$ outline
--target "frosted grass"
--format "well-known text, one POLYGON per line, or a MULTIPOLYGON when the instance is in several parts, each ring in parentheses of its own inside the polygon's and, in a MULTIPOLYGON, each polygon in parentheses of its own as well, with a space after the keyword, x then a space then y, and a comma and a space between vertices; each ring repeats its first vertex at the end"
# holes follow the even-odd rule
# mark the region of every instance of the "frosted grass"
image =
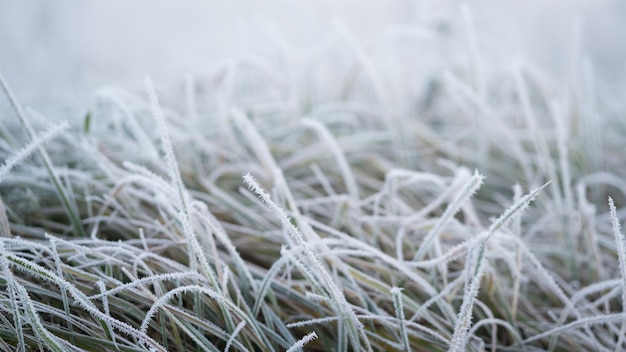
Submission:
MULTIPOLYGON (((616 213, 615 201, 609 196, 608 201, 613 232, 619 259, 619 267, 622 281, 621 284, 621 298, 623 306, 623 311, 625 317, 626 315, 626 245, 624 235, 621 231, 621 225, 616 213)), ((619 338, 615 347, 615 351, 621 350, 624 342, 624 334, 626 334, 626 318, 622 322, 620 330, 619 338)))
POLYGON ((212 73, 181 78, 179 82, 146 82, 147 93, 108 88, 97 93, 81 124, 74 122, 36 126, 37 113, 25 113, 3 79, 3 90, 14 110, 0 127, 0 311, 0 347, 7 350, 306 351, 393 350, 418 351, 539 350, 622 350, 626 328, 626 247, 620 225, 626 215, 621 123, 603 108, 590 64, 582 66, 584 80, 562 83, 530 62, 500 62, 497 54, 483 49, 486 39, 475 27, 470 6, 463 8, 462 17, 445 31, 426 22, 391 28, 367 45, 358 42, 345 24, 338 23, 332 37, 311 56, 297 56, 275 27, 268 31, 277 58, 245 53, 212 73))

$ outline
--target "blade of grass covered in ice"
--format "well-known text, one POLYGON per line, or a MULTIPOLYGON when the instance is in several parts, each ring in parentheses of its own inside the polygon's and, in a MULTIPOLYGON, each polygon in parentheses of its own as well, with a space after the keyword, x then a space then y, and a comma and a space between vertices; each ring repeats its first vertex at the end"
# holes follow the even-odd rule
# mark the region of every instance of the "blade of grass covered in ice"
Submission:
MULTIPOLYGON (((46 170, 52 181, 66 213, 71 223, 76 236, 81 237, 85 237, 86 235, 82 227, 77 204, 70 201, 71 198, 69 194, 71 190, 67 190, 63 185, 56 172, 49 156, 45 149, 39 144, 38 152, 44 163, 46 170)), ((37 136, 16 98, 14 96, 3 76, 0 73, 0 84, 9 100, 9 101, 20 121, 32 142, 37 140, 37 136)))
MULTIPOLYGON (((113 342, 116 349, 119 349, 116 339, 115 335, 113 333, 113 329, 109 323, 105 321, 102 321, 102 326, 105 331, 106 337, 113 342)), ((110 315, 110 308, 107 296, 102 296, 102 303, 104 310, 104 314, 111 316, 110 315)), ((96 281, 96 285, 102 294, 106 289, 105 285, 103 281, 96 281)), ((65 290, 62 290, 64 301, 64 306, 67 295, 65 290)), ((70 316, 68 312, 68 316, 70 316)), ((70 330, 71 332, 71 325, 70 330)), ((68 324, 69 326, 69 321, 68 324)))
POLYGON ((609 323, 621 322, 626 319, 626 314, 622 312, 623 313, 618 313, 606 314, 583 318, 577 320, 567 324, 554 328, 546 330, 541 333, 528 338, 522 341, 523 344, 527 344, 531 342, 555 335, 575 328, 584 327, 588 327, 592 325, 599 324, 605 325, 609 323))
POLYGON ((244 176, 244 181, 248 186, 266 205, 280 222, 286 231, 293 237, 294 241, 304 249, 304 254, 307 261, 315 269, 322 284, 328 294, 336 305, 341 318, 341 322, 347 324, 349 338, 355 349, 359 349, 361 345, 360 341, 362 338, 368 352, 373 350, 369 343, 362 326, 343 293, 334 281, 324 265, 311 249, 309 245, 305 240, 302 234, 285 213, 271 198, 269 194, 264 191, 256 181, 252 175, 248 174, 244 176))
POLYGON ((7 213, 7 209, 1 197, 0 198, 0 239, 3 238, 10 238, 11 236, 11 225, 10 227, 9 219, 7 213))
POLYGON ((469 248, 464 273, 466 284, 465 292, 463 297, 463 301, 455 323, 454 332, 449 347, 449 352, 458 352, 466 350, 469 336, 468 333, 470 327, 471 327, 473 306, 480 287, 480 281, 482 277, 483 262, 480 254, 489 235, 487 232, 480 235, 480 240, 476 242, 469 248))
MULTIPOLYGON (((484 317, 479 321, 489 325, 490 330, 491 334, 491 352, 496 352, 497 341, 498 337, 498 331, 497 329, 498 325, 495 321, 494 313, 487 304, 479 300, 475 300, 474 303, 477 309, 479 309, 484 316, 484 317)), ((469 339, 478 339, 481 344, 484 343, 483 339, 477 337, 472 335, 472 329, 470 329, 468 333, 469 339)), ((480 351, 487 350, 483 348, 480 351)))
POLYGON ((546 187, 550 182, 532 191, 513 205, 495 221, 491 225, 486 233, 479 235, 480 240, 475 242, 473 246, 468 250, 465 273, 466 287, 461 307, 458 315, 449 349, 450 352, 456 352, 465 351, 469 337, 468 332, 471 325, 473 306, 479 290, 484 267, 485 254, 487 242, 491 236, 508 222, 514 215, 528 207, 529 203, 536 197, 538 193, 546 187))
POLYGON ((21 149, 6 159, 4 164, 0 168, 0 184, 3 178, 10 170, 40 147, 41 145, 54 138, 69 127, 68 121, 62 121, 62 122, 54 126, 49 130, 43 134, 38 136, 21 149))
POLYGON ((304 346, 317 338, 317 334, 315 332, 311 332, 300 339, 285 352, 294 352, 302 350, 304 346))
POLYGON ((441 217, 438 218, 437 222, 425 237, 413 259, 413 261, 419 261, 429 248, 430 243, 438 235, 448 222, 458 211, 466 201, 472 197, 482 184, 484 177, 476 171, 474 173, 465 184, 459 193, 455 197, 451 203, 446 209, 441 217))
POLYGON ((401 297, 402 295, 401 288, 393 287, 390 292, 392 295, 394 307, 399 324, 400 333, 405 352, 410 352, 411 350, 406 329, 406 321, 401 297))
POLYGON ((237 326, 233 332, 226 345, 224 349, 224 352, 229 352, 230 348, 233 344, 239 332, 246 326, 246 322, 242 320, 237 326))
POLYGON ((610 212, 610 218, 612 225, 613 233, 619 260, 619 264, 622 282, 621 281, 622 291, 621 300, 624 317, 622 321, 620 332, 617 344, 615 346, 615 351, 621 351, 624 341, 624 336, 626 333, 626 245, 624 235, 621 231, 621 226, 617 214, 616 208, 613 199, 609 196, 608 201, 610 212))
POLYGON ((504 213, 490 226, 488 230, 488 234, 491 235, 507 224, 518 211, 524 211, 529 205, 543 189, 547 187, 553 181, 549 181, 541 186, 533 190, 523 197, 516 203, 512 206, 504 213))
MULTIPOLYGON (((518 347, 523 348, 522 340, 522 336, 521 336, 519 331, 510 322, 495 318, 491 318, 489 319, 484 319, 480 321, 473 325, 469 332, 469 336, 473 336, 477 330, 486 325, 491 324, 496 324, 501 326, 505 328, 510 334, 513 338, 518 347)), ((499 346, 492 344, 492 350, 499 346)))
POLYGON ((311 118, 303 118, 300 122, 306 126, 313 128, 328 147, 335 159, 337 163, 344 180, 348 193, 353 200, 359 200, 360 198, 358 186, 345 155, 327 128, 320 122, 311 118))
MULTIPOLYGON (((178 306, 182 304, 180 300, 176 306, 166 302, 162 307, 165 308, 160 310, 161 315, 167 316, 171 322, 170 326, 174 332, 180 329, 188 338, 192 340, 195 346, 205 351, 214 352, 220 351, 213 343, 206 338, 210 336, 214 342, 215 337, 226 342, 232 335, 222 329, 210 321, 195 314, 195 312, 185 310, 178 306)), ((148 290, 143 290, 142 293, 151 303, 154 309, 154 302, 158 302, 160 298, 155 296, 148 290)), ((233 339, 232 344, 239 350, 243 350, 246 348, 238 341, 233 339)), ((174 337, 178 346, 182 346, 183 343, 180 337, 174 337)), ((154 325, 150 324, 153 328, 159 329, 158 321, 154 325)), ((142 310, 141 320, 145 319, 145 315, 142 310)), ((175 350, 185 349, 186 348, 180 347, 175 350)), ((161 329, 167 328, 167 326, 162 326, 161 329)), ((183 297, 179 293, 178 297, 183 297)), ((159 296, 162 298, 165 294, 159 296)), ((182 283, 177 286, 181 287, 182 283)), ((138 280, 134 277, 133 280, 138 280)))
MULTIPOLYGON (((516 320, 519 301, 520 287, 522 277, 521 273, 522 267, 522 257, 520 248, 516 246, 515 253, 515 270, 513 274, 513 293, 511 301, 511 315, 514 322, 516 320)), ((520 237, 521 235, 521 225, 522 213, 518 213, 513 219, 512 230, 514 235, 520 237)), ((513 200, 515 204, 522 198, 522 188, 519 184, 515 184, 513 188, 514 192, 513 200)))
MULTIPOLYGON (((445 189, 445 184, 442 179, 442 177, 431 173, 421 172, 394 168, 386 172, 384 181, 384 185, 380 191, 374 196, 378 199, 383 196, 394 198, 398 188, 396 185, 400 183, 402 179, 406 180, 404 184, 418 183, 432 183, 435 188, 445 189)), ((440 206, 449 196, 448 192, 444 192, 436 199, 427 204, 417 212, 407 217, 405 223, 410 223, 423 218, 424 217, 433 210, 440 206)), ((377 206, 374 212, 375 215, 380 212, 377 206)), ((391 209, 394 214, 393 208, 394 204, 392 200, 391 209)), ((454 189, 449 190, 453 191, 454 189)))
MULTIPOLYGON (((61 264, 61 260, 57 252, 56 243, 53 238, 49 238, 49 240, 57 274, 58 276, 63 276, 63 270, 61 264)), ((62 297, 64 311, 68 318, 71 317, 70 310, 70 303, 68 299, 66 290, 61 289, 61 293, 62 297)), ((70 333, 70 343, 75 344, 73 332, 73 326, 70 318, 67 321, 67 327, 70 333)))
POLYGON ((192 272, 187 272, 177 273, 171 272, 173 273, 167 273, 157 274, 150 276, 141 278, 125 284, 115 286, 114 288, 92 295, 87 298, 92 299, 100 299, 112 295, 114 295, 125 290, 129 290, 129 289, 142 286, 149 283, 152 284, 156 283, 160 283, 168 281, 175 281, 183 279, 193 279, 198 277, 200 274, 192 272))
POLYGON ((458 287, 458 284, 464 279, 461 275, 443 287, 438 294, 432 296, 426 301, 420 305, 418 309, 416 309, 414 313, 408 321, 414 321, 418 319, 421 319, 423 315, 427 313, 430 306, 446 299, 445 297, 458 287))
MULTIPOLYGON (((437 198, 431 200, 424 206, 417 211, 410 215, 402 218, 402 224, 396 235, 395 241, 396 243, 396 256, 399 260, 404 261, 404 239, 408 230, 409 226, 425 220, 428 214, 441 206, 444 202, 450 198, 453 192, 456 192, 459 187, 458 182, 453 181, 446 187, 441 177, 426 173, 420 173, 415 171, 392 169, 385 176, 385 185, 381 191, 376 195, 376 199, 374 205, 374 217, 378 217, 380 212, 380 198, 384 195, 388 195, 393 198, 397 188, 393 185, 397 183, 399 178, 406 178, 406 184, 414 182, 427 182, 431 183, 438 189, 444 189, 437 198)), ((459 168, 459 172, 454 180, 463 181, 467 176, 466 168, 459 168)), ((393 207, 393 200, 390 200, 392 213, 395 214, 393 207)))
MULTIPOLYGON (((252 309, 253 316, 256 316, 262 306, 267 290, 269 290, 270 286, 275 279, 275 277, 282 268, 284 266, 285 266, 290 259, 289 256, 281 255, 272 265, 267 272, 264 277, 260 285, 255 302, 255 304, 252 309)), ((281 253, 286 250, 284 247, 281 249, 281 253)))
POLYGON ((274 172, 276 170, 281 170, 271 153, 266 141, 263 138, 252 122, 248 118, 244 113, 236 109, 230 111, 230 115, 236 125, 243 133, 246 137, 246 141, 249 145, 266 172, 266 176, 270 176, 275 177, 274 172))

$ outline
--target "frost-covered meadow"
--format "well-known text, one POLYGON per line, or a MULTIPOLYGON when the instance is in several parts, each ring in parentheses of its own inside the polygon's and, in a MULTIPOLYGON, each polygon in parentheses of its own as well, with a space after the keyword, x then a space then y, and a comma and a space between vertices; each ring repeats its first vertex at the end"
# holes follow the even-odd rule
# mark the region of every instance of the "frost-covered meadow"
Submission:
POLYGON ((626 51, 621 44, 626 28, 617 19, 626 9, 616 1, 495 2, 375 1, 295 5, 275 0, 262 7, 241 0, 221 7, 193 1, 180 5, 88 1, 76 9, 62 1, 16 5, 0 0, 0 161, 0 351, 545 351, 622 351, 626 344, 626 243, 621 225, 626 217, 626 112, 623 65, 626 51))

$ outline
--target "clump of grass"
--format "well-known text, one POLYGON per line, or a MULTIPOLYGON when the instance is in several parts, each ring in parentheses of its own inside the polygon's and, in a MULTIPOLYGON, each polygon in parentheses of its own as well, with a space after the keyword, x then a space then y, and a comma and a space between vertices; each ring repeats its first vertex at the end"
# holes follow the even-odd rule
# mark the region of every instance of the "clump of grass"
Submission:
MULTIPOLYGON (((619 130, 606 127, 621 122, 604 115, 596 92, 587 91, 583 100, 572 99, 580 87, 555 89, 558 83, 528 63, 501 65, 487 52, 481 52, 476 32, 464 37, 424 25, 411 31, 392 29, 366 50, 355 41, 345 26, 339 25, 338 35, 309 62, 286 55, 277 60, 255 57, 230 63, 213 76, 185 78, 179 93, 176 85, 147 85, 147 94, 111 89, 98 93, 83 122, 55 124, 44 132, 32 127, 36 114, 23 110, 3 79, 1 83, 21 126, 1 125, 0 212, 0 350, 187 351, 310 351, 389 350, 408 351, 621 350, 626 327, 624 241, 620 226, 626 200, 619 130), (427 47, 430 57, 419 65, 404 63, 408 44, 427 47), (588 154, 587 145, 595 132, 603 131, 603 140, 592 139, 597 154, 588 154), (338 58, 337 64, 329 68, 321 64, 328 58, 338 58)), ((471 29, 471 15, 466 8, 464 27, 471 29)))

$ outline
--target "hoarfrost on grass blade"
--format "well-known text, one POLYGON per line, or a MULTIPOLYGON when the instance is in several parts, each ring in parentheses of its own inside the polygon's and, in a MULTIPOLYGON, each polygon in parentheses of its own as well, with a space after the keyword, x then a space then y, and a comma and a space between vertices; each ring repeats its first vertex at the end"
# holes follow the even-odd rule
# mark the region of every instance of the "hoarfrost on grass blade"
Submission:
POLYGON ((339 146, 336 140, 325 126, 318 121, 311 118, 304 118, 300 121, 306 126, 313 128, 324 142, 327 144, 337 163, 344 180, 347 189, 351 199, 356 201, 360 199, 359 189, 357 183, 344 153, 339 146))
POLYGON ((611 220, 614 237, 618 254, 620 271, 622 280, 621 283, 622 294, 621 296, 622 310, 625 317, 622 322, 619 337, 615 347, 616 352, 621 350, 624 342, 624 336, 626 333, 626 245, 624 235, 621 231, 621 226, 617 215, 617 211, 613 199, 609 196, 608 201, 610 212, 610 220, 611 220))
POLYGON ((314 340, 318 337, 316 333, 317 332, 311 332, 299 340, 286 351, 287 352, 294 352, 299 351, 307 344, 314 340))
POLYGON ((552 335, 571 330, 576 328, 590 326, 590 325, 605 324, 620 322, 626 320, 626 313, 618 313, 606 314, 583 318, 577 320, 562 326, 548 330, 534 336, 528 338, 522 341, 523 344, 528 344, 531 342, 552 336, 552 335))
POLYGON ((451 204, 447 207, 442 216, 438 219, 436 224, 426 236, 423 241, 413 259, 413 261, 419 261, 429 248, 430 243, 439 234, 446 224, 458 211, 468 199, 470 199, 481 186, 485 177, 480 174, 476 169, 474 173, 465 184, 460 192, 455 197, 451 204))
POLYGON ((48 141, 54 138, 69 128, 69 124, 65 119, 62 122, 54 126, 43 134, 39 135, 25 146, 6 159, 4 164, 0 168, 0 184, 6 174, 19 163, 30 155, 48 141))
POLYGON ((402 300, 402 289, 394 286, 390 291, 392 295, 394 307, 396 312, 396 316, 399 322, 399 327, 403 345, 406 352, 410 352, 411 350, 406 329, 406 322, 402 300))
MULTIPOLYGON (((235 340, 235 339, 241 330, 246 326, 246 322, 245 321, 241 321, 236 327, 234 331, 232 333, 224 349, 224 352, 229 352, 231 346, 235 340)), ((248 351, 247 348, 246 351, 248 351)))
POLYGON ((514 204, 497 219, 492 223, 487 232, 479 235, 479 239, 469 248, 464 273, 466 282, 466 286, 462 304, 456 321, 453 336, 449 348, 449 352, 458 352, 465 351, 469 336, 468 334, 472 319, 472 314, 474 302, 478 294, 483 273, 486 247, 486 243, 493 234, 503 226, 517 213, 526 209, 531 201, 534 200, 538 193, 546 187, 550 182, 547 183, 529 193, 514 204))

